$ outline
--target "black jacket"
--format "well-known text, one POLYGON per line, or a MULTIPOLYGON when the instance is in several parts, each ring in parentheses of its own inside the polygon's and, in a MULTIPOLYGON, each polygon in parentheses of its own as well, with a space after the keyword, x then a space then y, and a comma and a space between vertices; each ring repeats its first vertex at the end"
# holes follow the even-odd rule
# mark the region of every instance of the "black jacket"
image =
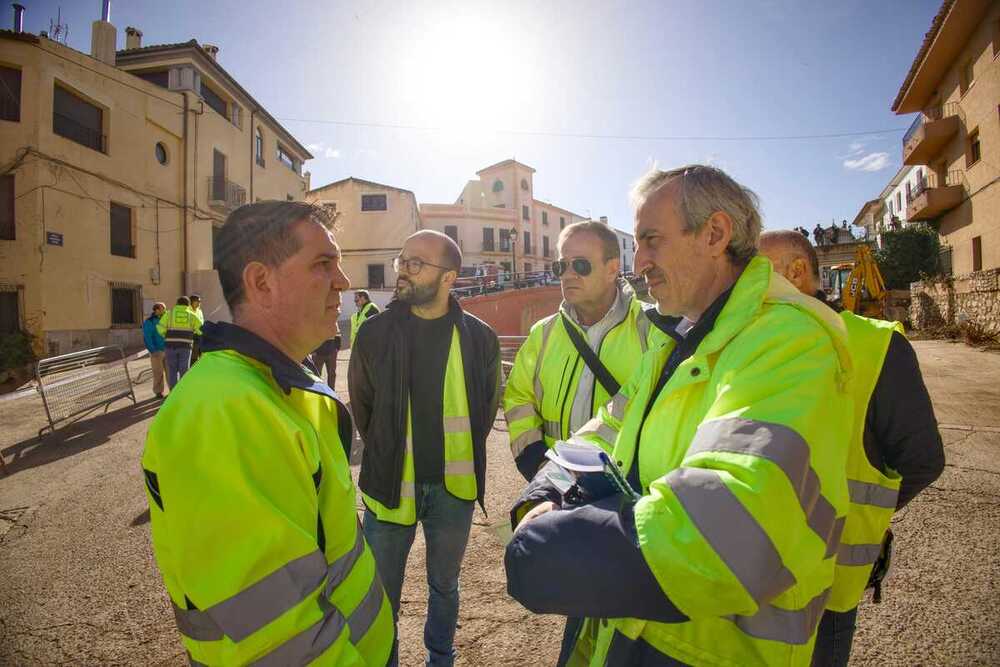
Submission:
MULTIPOLYGON (((411 316, 409 304, 397 300, 390 303, 386 310, 367 320, 359 332, 351 353, 348 377, 351 410, 360 435, 365 445, 358 484, 364 493, 390 508, 399 507, 405 448, 407 406, 409 401, 408 379, 410 371, 409 342, 406 337, 405 322, 411 316)), ((498 407, 500 371, 499 342, 491 327, 463 310, 452 296, 448 314, 458 328, 469 406, 478 500, 483 507, 486 460, 485 440, 492 428, 498 407)))

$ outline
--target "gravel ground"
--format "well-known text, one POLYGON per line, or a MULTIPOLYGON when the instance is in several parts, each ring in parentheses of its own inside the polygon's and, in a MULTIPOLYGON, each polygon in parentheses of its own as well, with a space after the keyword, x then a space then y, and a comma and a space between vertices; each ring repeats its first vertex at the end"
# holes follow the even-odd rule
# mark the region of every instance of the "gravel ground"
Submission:
MULTIPOLYGON (((119 402, 111 412, 85 420, 39 443, 35 434, 45 421, 40 401, 32 397, 0 401, 0 449, 10 470, 0 478, 0 664, 121 664, 186 665, 150 548, 147 509, 138 461, 147 427, 157 407, 148 381, 137 387, 138 406, 119 402)), ((948 342, 917 341, 917 348, 947 447, 948 465, 944 475, 895 519, 897 553, 882 605, 863 603, 851 665, 1000 665, 1000 530, 1000 356, 948 342)), ((477 509, 462 576, 462 610, 456 641, 461 665, 553 665, 563 624, 559 618, 531 615, 506 596, 502 559, 508 508, 522 485, 507 448, 506 433, 498 430, 490 435, 487 516, 477 509)), ((403 666, 423 663, 422 630, 426 601, 423 540, 419 530, 410 558, 400 617, 400 655, 403 666)))

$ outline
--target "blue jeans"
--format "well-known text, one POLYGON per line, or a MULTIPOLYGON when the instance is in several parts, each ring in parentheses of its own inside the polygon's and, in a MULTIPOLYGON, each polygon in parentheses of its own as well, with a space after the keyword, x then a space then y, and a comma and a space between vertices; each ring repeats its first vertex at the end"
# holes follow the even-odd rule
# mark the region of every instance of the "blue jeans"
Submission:
MULTIPOLYGON (((429 484, 417 483, 415 487, 416 521, 422 524, 426 545, 426 563, 428 586, 427 617, 424 630, 424 643, 427 650, 426 665, 452 666, 456 654, 453 645, 459 609, 459 573, 469 537, 475 502, 462 500, 450 495, 443 483, 429 484)), ((362 530, 375 558, 378 572, 397 618, 407 558, 416 533, 416 524, 407 526, 381 521, 370 511, 365 510, 362 530)))
POLYGON ((846 612, 838 612, 826 610, 823 615, 818 630, 811 667, 847 667, 856 626, 858 608, 846 612))
POLYGON ((167 373, 167 382, 170 389, 173 389, 182 376, 186 373, 190 366, 192 351, 191 347, 166 347, 165 352, 168 372, 167 373))

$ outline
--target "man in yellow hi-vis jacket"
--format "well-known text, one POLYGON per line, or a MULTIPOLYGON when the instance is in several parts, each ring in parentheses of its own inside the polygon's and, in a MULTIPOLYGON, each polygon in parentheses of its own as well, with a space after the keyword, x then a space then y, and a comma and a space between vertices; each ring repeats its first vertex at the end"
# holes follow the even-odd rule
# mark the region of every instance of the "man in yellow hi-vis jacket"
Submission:
POLYGON ((184 645, 192 665, 386 665, 393 655, 394 627, 392 612, 356 514, 355 493, 348 462, 353 424, 346 408, 330 388, 300 363, 336 326, 342 291, 350 286, 324 212, 301 202, 270 201, 243 206, 229 216, 215 243, 215 257, 225 298, 233 311, 234 323, 205 323, 202 359, 168 397, 151 425, 142 459, 150 508, 153 549, 184 645))

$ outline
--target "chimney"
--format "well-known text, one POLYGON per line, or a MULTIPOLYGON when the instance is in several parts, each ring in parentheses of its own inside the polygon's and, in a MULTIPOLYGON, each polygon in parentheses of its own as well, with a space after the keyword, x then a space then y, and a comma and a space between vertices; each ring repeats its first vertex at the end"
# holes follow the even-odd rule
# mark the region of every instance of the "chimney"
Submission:
POLYGON ((203 44, 202 47, 205 52, 214 60, 217 60, 217 55, 219 50, 218 46, 210 44, 203 44))
POLYGON ((115 28, 110 22, 110 0, 102 0, 102 19, 92 23, 91 56, 111 66, 116 64, 116 48, 117 32, 115 28))
POLYGON ((606 216, 600 216, 600 222, 606 225, 608 225, 608 217, 606 216))
POLYGON ((18 3, 13 3, 12 5, 14 12, 14 18, 13 29, 15 33, 23 33, 23 19, 25 7, 18 3))
POLYGON ((126 28, 126 50, 137 49, 141 48, 142 37, 143 35, 142 31, 130 26, 126 28))

